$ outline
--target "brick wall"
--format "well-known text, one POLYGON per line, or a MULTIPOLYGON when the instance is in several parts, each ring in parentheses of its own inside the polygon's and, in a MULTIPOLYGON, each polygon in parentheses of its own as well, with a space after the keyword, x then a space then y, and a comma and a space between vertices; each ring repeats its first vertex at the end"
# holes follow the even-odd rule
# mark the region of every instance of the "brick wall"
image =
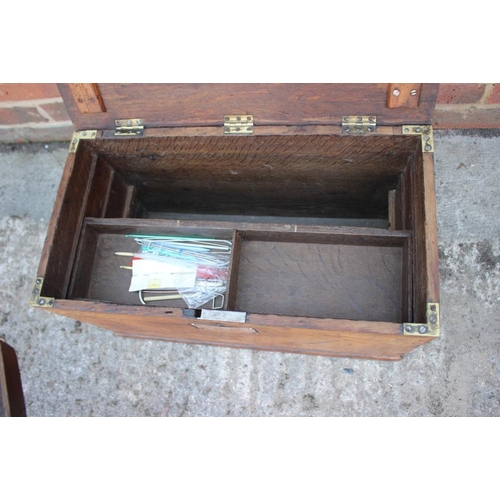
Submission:
POLYGON ((459 84, 447 83, 440 85, 434 117, 434 128, 500 128, 500 84, 459 84))
POLYGON ((63 103, 56 84, 0 84, 0 142, 4 143, 15 142, 41 142, 61 140, 65 141, 70 140, 73 130, 72 124, 63 103))
MULTIPOLYGON (((66 141, 70 139, 73 129, 56 85, 52 84, 0 84, 0 142, 40 142, 61 140, 66 141)), ((434 128, 500 128, 500 84, 451 84, 447 83, 440 86, 434 118, 434 128)))

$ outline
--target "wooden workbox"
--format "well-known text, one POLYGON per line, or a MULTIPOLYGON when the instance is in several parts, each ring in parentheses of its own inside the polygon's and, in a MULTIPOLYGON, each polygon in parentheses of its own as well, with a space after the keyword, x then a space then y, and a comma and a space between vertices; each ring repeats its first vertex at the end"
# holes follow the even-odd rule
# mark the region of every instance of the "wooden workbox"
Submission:
POLYGON ((396 360, 412 349, 439 336, 439 290, 432 130, 430 126, 438 84, 61 84, 59 88, 76 129, 65 166, 30 303, 59 314, 115 331, 119 335, 184 342, 309 354, 396 360), (115 251, 133 251, 134 241, 124 237, 128 234, 191 235, 229 239, 234 243, 223 311, 210 311, 210 305, 190 311, 182 299, 144 306, 135 293, 129 293, 130 274, 121 269, 115 251))

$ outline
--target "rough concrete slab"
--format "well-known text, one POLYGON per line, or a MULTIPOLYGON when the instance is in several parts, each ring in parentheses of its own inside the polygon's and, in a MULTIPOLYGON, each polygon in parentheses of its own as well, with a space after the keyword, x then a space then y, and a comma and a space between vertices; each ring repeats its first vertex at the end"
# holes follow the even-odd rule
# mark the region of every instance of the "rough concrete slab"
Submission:
MULTIPOLYGON (((435 133, 441 285, 442 338, 414 351, 397 363, 327 358, 118 338, 109 332, 27 306, 27 298, 35 274, 52 205, 25 195, 24 207, 10 202, 0 204, 0 238, 2 286, 0 290, 0 334, 18 351, 29 416, 97 415, 162 416, 500 416, 500 325, 498 318, 500 299, 500 223, 498 219, 500 138, 485 131, 467 135, 451 132, 435 133)), ((42 145, 26 150, 0 151, 0 169, 9 161, 12 169, 44 162, 48 177, 60 178, 67 147, 47 152, 42 145)), ((30 179, 30 166, 16 179, 0 179, 0 190, 6 184, 21 186, 20 192, 36 193, 37 179, 30 179)), ((58 182, 44 185, 44 196, 53 200, 58 182)))
POLYGON ((49 218, 52 210, 66 157, 67 157, 68 147, 66 143, 36 143, 34 144, 10 145, 0 144, 0 214, 39 220, 49 218))

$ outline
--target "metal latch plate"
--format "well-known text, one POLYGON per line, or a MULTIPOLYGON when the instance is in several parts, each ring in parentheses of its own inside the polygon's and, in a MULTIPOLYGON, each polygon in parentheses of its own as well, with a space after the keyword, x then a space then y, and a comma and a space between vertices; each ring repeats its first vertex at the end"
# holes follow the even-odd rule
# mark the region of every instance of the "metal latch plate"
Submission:
POLYGON ((203 320, 208 320, 230 322, 245 323, 246 319, 246 312, 230 311, 211 310, 207 309, 202 309, 200 319, 203 320))
POLYGON ((128 119, 124 120, 115 120, 115 136, 139 136, 143 135, 144 129, 144 123, 142 119, 128 119))
POLYGON ((420 135, 422 140, 422 150, 425 152, 434 152, 433 129, 431 125, 402 125, 402 131, 403 135, 420 135))
POLYGON ((377 127, 376 116, 344 116, 342 119, 342 132, 346 134, 361 134, 375 132, 377 127))
POLYGON ((242 134, 247 135, 253 133, 253 115, 224 115, 224 134, 242 134))

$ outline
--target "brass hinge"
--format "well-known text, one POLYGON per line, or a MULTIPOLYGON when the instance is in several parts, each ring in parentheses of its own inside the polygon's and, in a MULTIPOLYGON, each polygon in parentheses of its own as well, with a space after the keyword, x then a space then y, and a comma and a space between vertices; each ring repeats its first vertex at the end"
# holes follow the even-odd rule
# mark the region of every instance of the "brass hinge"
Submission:
POLYGON ((144 131, 144 125, 142 119, 127 119, 125 120, 115 120, 115 136, 142 136, 144 131))
POLYGON ((80 140, 85 139, 95 139, 97 134, 97 130, 86 130, 82 131, 74 132, 71 140, 69 149, 69 153, 74 153, 77 151, 78 145, 80 140))
POLYGON ((361 134, 375 132, 377 127, 376 116, 344 116, 342 119, 342 132, 346 134, 361 134))
POLYGON ((224 134, 243 134, 248 135, 253 133, 253 115, 224 115, 224 134))
POLYGON ((433 129, 431 125, 402 125, 402 133, 405 135, 420 135, 422 142, 422 150, 425 152, 434 152, 433 129))
POLYGON ((439 303, 428 303, 426 307, 426 323, 403 323, 403 334, 406 335, 436 337, 440 337, 439 303))
POLYGON ((52 308, 55 300, 54 298, 44 297, 40 296, 40 292, 43 286, 44 278, 40 277, 36 277, 32 290, 29 301, 29 305, 33 307, 52 308))

